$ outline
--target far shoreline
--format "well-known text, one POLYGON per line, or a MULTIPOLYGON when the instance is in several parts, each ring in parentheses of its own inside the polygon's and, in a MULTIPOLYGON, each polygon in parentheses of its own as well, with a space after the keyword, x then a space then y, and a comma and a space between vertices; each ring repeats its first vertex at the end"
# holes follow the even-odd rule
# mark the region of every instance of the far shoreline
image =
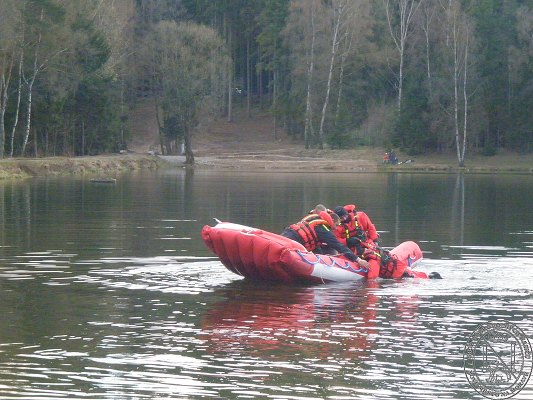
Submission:
POLYGON ((195 157, 195 166, 184 165, 184 156, 161 156, 135 153, 77 157, 11 158, 0 160, 0 180, 56 176, 114 177, 119 174, 133 171, 172 168, 188 168, 202 170, 206 169, 245 172, 278 172, 311 173, 315 172, 326 173, 404 172, 415 173, 454 173, 533 174, 533 154, 524 155, 509 153, 497 155, 491 157, 473 156, 466 160, 465 167, 460 168, 451 156, 432 155, 416 157, 410 162, 397 165, 383 164, 379 159, 380 149, 361 149, 357 150, 303 150, 295 154, 285 154, 281 152, 253 152, 205 154, 199 152, 195 157))
POLYGON ((56 157, 34 158, 9 158, 0 160, 0 180, 19 180, 33 178, 55 176, 82 176, 86 175, 92 178, 97 177, 113 177, 118 174, 131 171, 148 169, 155 170, 163 167, 165 163, 161 160, 154 156, 132 154, 120 155, 107 155, 75 157, 56 157))

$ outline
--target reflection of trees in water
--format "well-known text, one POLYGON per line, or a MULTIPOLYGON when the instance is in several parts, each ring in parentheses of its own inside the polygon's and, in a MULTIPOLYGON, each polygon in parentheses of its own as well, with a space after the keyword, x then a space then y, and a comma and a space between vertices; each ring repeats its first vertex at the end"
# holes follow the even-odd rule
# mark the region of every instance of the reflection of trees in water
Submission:
POLYGON ((9 183, 3 181, 0 187, 0 210, 1 240, 0 245, 5 246, 10 246, 13 242, 23 250, 32 249, 31 241, 33 237, 32 230, 32 222, 39 217, 37 211, 33 211, 32 207, 46 206, 48 198, 41 201, 35 197, 30 189, 30 185, 18 183, 14 181, 9 183))
POLYGON ((194 168, 186 168, 185 174, 181 176, 183 180, 182 192, 181 211, 184 212, 180 215, 189 215, 192 211, 191 209, 194 204, 194 194, 193 190, 194 184, 194 168))
POLYGON ((453 229, 450 229, 451 238, 450 236, 451 243, 460 245, 464 245, 464 225, 465 197, 464 174, 458 173, 456 177, 452 200, 451 215, 451 225, 453 229))
MULTIPOLYGON (((394 233, 394 243, 399 243, 400 221, 400 199, 398 177, 398 173, 389 173, 387 176, 387 181, 388 187, 390 191, 390 198, 393 199, 394 219, 393 231, 394 233)), ((389 227, 390 230, 393 227, 389 227)))
POLYGON ((0 185, 0 243, 1 247, 6 245, 5 238, 5 229, 6 221, 5 217, 6 213, 5 200, 5 196, 4 185, 0 185))
MULTIPOLYGON (((389 173, 387 177, 387 204, 391 222, 384 226, 390 228, 390 235, 395 239, 392 243, 396 244, 406 240, 422 241, 422 250, 438 256, 442 250, 442 245, 464 245, 465 235, 465 229, 473 228, 465 225, 465 218, 469 218, 465 213, 465 204, 466 200, 464 174, 451 175, 433 174, 389 173)), ((474 212, 478 203, 472 198, 469 203, 474 212)), ((385 245, 390 243, 381 243, 385 245)))
POLYGON ((237 281, 214 294, 223 297, 221 301, 215 302, 201 320, 201 331, 199 338, 204 340, 210 352, 214 353, 235 354, 247 353, 255 356, 270 356, 282 359, 298 357, 325 359, 329 358, 342 359, 356 359, 368 356, 378 338, 382 321, 389 323, 396 321, 411 326, 415 323, 418 305, 416 296, 380 297, 379 290, 384 286, 392 283, 370 282, 320 286, 318 287, 268 286, 242 281, 237 281))

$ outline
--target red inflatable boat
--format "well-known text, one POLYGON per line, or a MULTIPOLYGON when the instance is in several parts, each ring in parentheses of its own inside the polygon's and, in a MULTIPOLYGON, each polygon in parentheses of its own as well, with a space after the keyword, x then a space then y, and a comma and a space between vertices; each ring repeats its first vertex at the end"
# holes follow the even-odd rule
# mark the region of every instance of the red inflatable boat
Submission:
MULTIPOLYGON (((205 225, 201 232, 202 239, 207 246, 221 261, 229 270, 246 278, 254 280, 289 283, 303 282, 316 283, 354 281, 367 278, 368 270, 340 255, 319 255, 308 251, 299 243, 277 234, 255 228, 227 222, 219 222, 215 227, 205 225)), ((429 278, 426 273, 411 269, 423 258, 422 252, 416 242, 408 241, 401 244, 390 251, 391 262, 395 262, 394 274, 393 278, 411 277, 418 278, 429 278)), ((378 263, 375 259, 368 261, 378 263)))

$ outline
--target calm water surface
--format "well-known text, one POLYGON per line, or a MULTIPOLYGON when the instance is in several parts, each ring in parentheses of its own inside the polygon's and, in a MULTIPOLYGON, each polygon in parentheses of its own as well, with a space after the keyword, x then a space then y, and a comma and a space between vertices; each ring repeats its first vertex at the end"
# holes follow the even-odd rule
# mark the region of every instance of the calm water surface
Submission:
MULTIPOLYGON (((533 175, 319 174, 225 173, 177 170, 120 177, 115 185, 95 184, 83 179, 54 179, 12 183, 0 182, 0 399, 151 399, 155 398, 302 399, 483 399, 470 386, 463 371, 464 348, 477 325, 492 321, 513 322, 533 341, 533 215, 530 206, 533 195, 533 175), (290 287, 249 283, 226 270, 200 241, 199 232, 213 217, 278 232, 319 202, 331 207, 353 202, 370 215, 381 234, 383 247, 393 246, 405 240, 416 240, 426 254, 419 270, 441 272, 444 280, 359 283, 290 287)), ((514 398, 533 399, 533 380, 514 398)))

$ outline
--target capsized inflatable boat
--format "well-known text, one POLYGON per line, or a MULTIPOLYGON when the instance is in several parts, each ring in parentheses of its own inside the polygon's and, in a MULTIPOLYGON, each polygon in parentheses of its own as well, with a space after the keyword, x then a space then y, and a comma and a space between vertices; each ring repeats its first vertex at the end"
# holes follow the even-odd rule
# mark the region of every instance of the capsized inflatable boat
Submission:
MULTIPOLYGON (((341 282, 367 279, 368 270, 340 255, 327 255, 317 254, 307 251, 303 245, 283 236, 256 228, 227 222, 219 222, 214 226, 204 226, 201 232, 202 239, 207 246, 221 261, 229 270, 246 278, 254 280, 289 283, 305 282, 312 283, 341 282)), ((390 262, 395 262, 393 278, 411 277, 416 278, 429 278, 426 273, 413 270, 414 266, 421 260, 423 256, 419 246, 415 242, 407 241, 390 250, 390 262)), ((368 262, 380 262, 374 260, 368 262)))

